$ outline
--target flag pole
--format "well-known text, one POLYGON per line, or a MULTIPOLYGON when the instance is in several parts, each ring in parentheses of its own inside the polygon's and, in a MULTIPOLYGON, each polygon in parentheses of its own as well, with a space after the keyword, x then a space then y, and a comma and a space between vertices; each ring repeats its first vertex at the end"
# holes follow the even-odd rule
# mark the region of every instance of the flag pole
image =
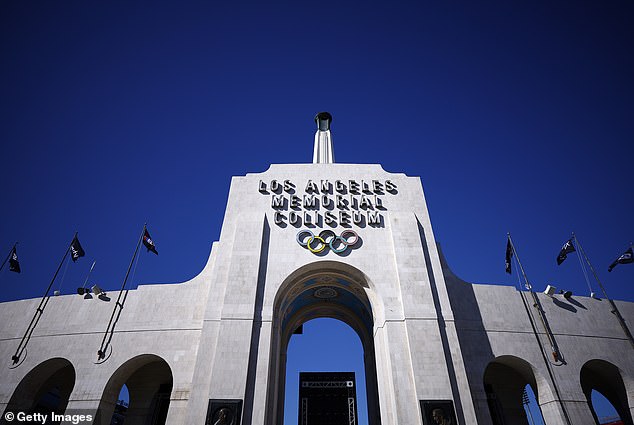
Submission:
POLYGON ((70 250, 72 243, 77 236, 78 232, 75 232, 74 236, 67 248, 63 256, 53 277, 50 282, 30 323, 16 350, 15 354, 12 357, 13 364, 17 364, 29 340, 32 333, 37 325, 50 298, 49 292, 70 250))
MULTIPOLYGON (((509 232, 507 233, 508 239, 515 257, 525 281, 525 285, 531 294, 534 303, 533 305, 537 310, 539 316, 548 338, 555 361, 561 360, 561 355, 558 350, 555 343, 552 338, 549 327, 545 321, 541 307, 536 295, 532 290, 532 286, 529 282, 518 255, 509 232)), ((524 297, 523 291, 519 291, 524 307, 529 318, 530 324, 538 344, 547 370, 554 387, 557 398, 561 406, 565 418, 568 425, 572 424, 560 394, 558 386, 556 382, 555 377, 551 369, 551 363, 549 362, 544 350, 543 346, 533 320, 532 315, 524 297)))
POLYGON ((625 321, 621 315, 616 305, 612 299, 608 296, 606 291, 590 261, 578 240, 576 236, 573 231, 573 236, 575 240, 576 244, 583 256, 595 278, 604 296, 608 301, 612 309, 611 311, 617 318, 632 347, 634 348, 634 338, 631 333, 625 321))
POLYGON ((525 285, 526 289, 531 290, 532 290, 532 286, 529 282, 526 274, 524 270, 519 257, 516 250, 511 237, 510 232, 507 235, 513 251, 513 253, 518 263, 521 272, 525 281, 525 285))
POLYGON ((538 300, 536 295, 532 289, 532 286, 529 282, 526 274, 524 270, 517 252, 512 240, 510 233, 508 233, 508 237, 514 254, 522 274, 525 282, 525 286, 530 293, 533 299, 533 305, 536 309, 541 322, 546 332, 549 342, 551 346, 552 353, 555 361, 561 360, 561 354, 559 351, 544 317, 542 308, 538 300))
POLYGON ((13 246, 9 252, 9 253, 3 262, 1 266, 0 264, 0 271, 2 270, 4 266, 10 258, 11 256, 11 254, 16 247, 18 242, 16 240, 16 242, 13 246))
POLYGON ((147 223, 145 223, 138 241, 132 258, 129 265, 115 304, 106 330, 103 337, 99 350, 97 351, 98 359, 99 361, 105 357, 105 352, 110 340, 107 341, 109 333, 112 337, 116 323, 114 319, 118 308, 120 313, 123 308, 127 294, 127 290, 125 291, 125 295, 122 302, 121 298, 124 292, 128 277, 135 259, 137 255, 143 236, 145 232, 147 223))
POLYGON ((91 274, 93 270, 96 263, 96 260, 93 260, 93 262, 82 287, 82 289, 85 289, 88 282, 89 277, 91 274))

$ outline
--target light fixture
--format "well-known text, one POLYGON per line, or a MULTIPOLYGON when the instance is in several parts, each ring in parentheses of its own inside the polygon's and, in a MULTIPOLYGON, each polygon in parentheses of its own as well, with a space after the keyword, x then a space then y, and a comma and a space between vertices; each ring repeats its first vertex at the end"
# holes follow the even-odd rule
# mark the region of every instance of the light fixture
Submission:
POLYGON ((54 296, 58 296, 62 293, 58 290, 55 290, 53 294, 54 296))
POLYGON ((91 289, 93 293, 93 294, 98 296, 103 295, 105 296, 105 292, 97 285, 93 285, 91 289))
POLYGON ((551 285, 547 285, 546 290, 545 288, 544 294, 546 294, 548 296, 553 297, 551 296, 555 293, 556 289, 557 288, 551 285))
POLYGON ((565 299, 569 300, 572 296, 573 295, 572 291, 567 290, 567 291, 562 290, 561 289, 559 293, 563 295, 565 299))
POLYGON ((93 261, 92 265, 84 282, 84 283, 83 287, 77 288, 77 293, 80 295, 84 295, 84 299, 92 299, 91 290, 91 289, 86 288, 87 283, 88 285, 88 280, 92 271, 93 270, 96 263, 96 261, 93 261))
POLYGON ((79 287, 78 289, 77 287, 77 293, 84 296, 84 299, 92 299, 91 290, 88 288, 83 287, 79 287))

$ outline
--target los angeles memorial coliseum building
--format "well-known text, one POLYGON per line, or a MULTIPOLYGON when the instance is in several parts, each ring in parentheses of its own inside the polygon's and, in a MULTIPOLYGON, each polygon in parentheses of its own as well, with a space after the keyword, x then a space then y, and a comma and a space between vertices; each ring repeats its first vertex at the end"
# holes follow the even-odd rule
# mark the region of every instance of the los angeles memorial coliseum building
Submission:
MULTIPOLYGON (((634 347, 607 300, 531 293, 504 286, 468 283, 452 274, 435 241, 420 178, 385 172, 380 165, 340 164, 334 161, 328 113, 318 114, 313 164, 273 164, 266 172, 233 177, 220 238, 212 247, 207 264, 197 277, 178 285, 145 285, 129 292, 113 333, 105 343, 102 359, 95 354, 115 303, 85 303, 79 295, 57 296, 29 338, 27 349, 11 362, 40 299, 0 303, 0 358, 8 360, 0 368, 0 422, 7 423, 7 413, 48 411, 90 414, 92 424, 117 424, 116 403, 123 384, 129 389, 129 405, 123 422, 127 425, 167 424, 172 425, 283 425, 286 352, 291 333, 306 321, 324 316, 343 320, 359 334, 364 350, 369 424, 374 425, 480 424, 529 424, 521 399, 527 383, 534 391, 546 425, 592 425, 597 421, 589 396, 596 389, 614 405, 624 424, 634 425, 634 347)), ((634 303, 615 302, 626 324, 634 322, 634 303)))

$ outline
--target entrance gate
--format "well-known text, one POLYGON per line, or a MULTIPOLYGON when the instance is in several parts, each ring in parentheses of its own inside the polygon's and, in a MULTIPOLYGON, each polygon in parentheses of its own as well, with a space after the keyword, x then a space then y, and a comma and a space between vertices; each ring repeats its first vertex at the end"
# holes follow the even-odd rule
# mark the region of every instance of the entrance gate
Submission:
POLYGON ((368 403, 368 421, 370 425, 377 425, 381 424, 376 373, 376 360, 373 333, 373 317, 371 304, 366 291, 372 291, 368 283, 360 272, 344 264, 324 261, 312 264, 299 270, 286 280, 279 289, 276 301, 272 341, 271 369, 274 373, 274 380, 268 400, 276 400, 275 419, 270 419, 281 425, 283 420, 286 361, 287 348, 293 331, 309 320, 326 317, 340 320, 352 327, 360 337, 364 351, 367 399, 368 403))

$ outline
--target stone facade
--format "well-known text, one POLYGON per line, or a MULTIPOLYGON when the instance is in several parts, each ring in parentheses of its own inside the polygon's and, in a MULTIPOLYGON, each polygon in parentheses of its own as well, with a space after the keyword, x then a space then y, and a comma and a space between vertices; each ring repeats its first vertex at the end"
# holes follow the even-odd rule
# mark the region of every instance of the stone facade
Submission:
MULTIPOLYGON (((0 370, 0 411, 33 408, 33 403, 54 383, 62 397, 62 411, 91 413, 95 423, 109 424, 120 387, 127 382, 131 402, 125 424, 164 422, 170 425, 229 423, 282 425, 283 418, 285 355, 290 335, 299 324, 317 317, 341 318, 359 333, 365 350, 369 424, 411 425, 432 423, 423 417, 421 401, 451 403, 458 424, 528 423, 517 395, 527 383, 533 387, 547 425, 596 423, 586 396, 592 388, 600 390, 617 407, 626 424, 631 424, 634 407, 634 349, 604 299, 537 295, 561 357, 553 359, 547 334, 537 315, 530 294, 511 287, 465 283, 451 272, 436 244, 420 179, 386 172, 378 165, 318 163, 273 165, 266 172, 233 178, 219 242, 213 244, 208 263, 199 275, 187 282, 171 285, 146 285, 130 291, 103 360, 95 355, 115 302, 86 303, 79 295, 52 297, 17 366, 10 360, 39 301, 24 300, 0 304, 0 358, 7 360, 0 370), (318 233, 329 228, 339 237, 345 229, 356 231, 359 240, 347 248, 340 240, 316 253, 303 246, 309 235, 298 238, 300 229, 318 233), (165 405, 166 419, 148 418, 159 410, 165 405), (156 397, 163 389, 170 402, 156 397), (226 411, 221 412, 222 401, 230 401, 226 411)), ((634 320, 634 303, 616 302, 622 315, 630 325, 634 320)), ((322 247, 315 238, 309 245, 316 252, 322 247)), ((349 232, 345 240, 352 243, 355 237, 349 232)))

